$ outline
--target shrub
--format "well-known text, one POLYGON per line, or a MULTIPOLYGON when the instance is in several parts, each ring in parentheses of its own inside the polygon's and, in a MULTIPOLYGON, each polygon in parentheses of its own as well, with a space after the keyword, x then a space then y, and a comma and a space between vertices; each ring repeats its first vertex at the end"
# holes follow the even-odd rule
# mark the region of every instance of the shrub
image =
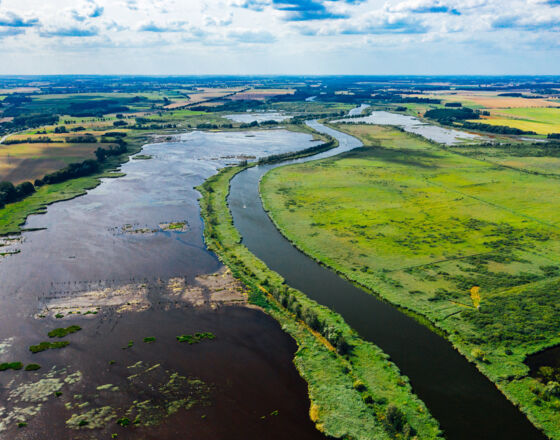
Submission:
POLYGON ((486 361, 485 352, 479 348, 476 348, 471 351, 471 354, 476 360, 485 362, 486 361))
POLYGON ((403 429, 406 422, 406 418, 403 412, 399 408, 392 404, 391 404, 386 408, 385 418, 385 422, 390 431, 395 432, 401 432, 403 429))
POLYGON ((545 393, 547 396, 551 396, 558 397, 560 396, 560 383, 559 383, 555 381, 549 381, 546 386, 545 389, 545 393))

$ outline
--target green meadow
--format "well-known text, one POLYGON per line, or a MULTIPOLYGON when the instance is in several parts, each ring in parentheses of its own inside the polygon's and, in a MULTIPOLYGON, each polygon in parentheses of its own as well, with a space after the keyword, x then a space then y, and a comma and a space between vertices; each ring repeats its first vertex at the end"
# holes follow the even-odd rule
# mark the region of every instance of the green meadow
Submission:
POLYGON ((527 355, 560 342, 560 233, 559 180, 538 167, 534 173, 523 168, 499 163, 505 160, 529 163, 536 157, 546 158, 546 149, 536 152, 534 146, 521 153, 502 149, 486 158, 480 149, 463 147, 446 149, 389 127, 346 125, 338 128, 361 138, 365 147, 333 158, 278 168, 264 176, 261 187, 264 204, 283 233, 299 248, 352 280, 400 307, 425 317, 446 334, 447 338, 529 416, 532 422, 553 438, 560 438, 560 397, 547 382, 528 377, 529 369, 523 362, 527 355))

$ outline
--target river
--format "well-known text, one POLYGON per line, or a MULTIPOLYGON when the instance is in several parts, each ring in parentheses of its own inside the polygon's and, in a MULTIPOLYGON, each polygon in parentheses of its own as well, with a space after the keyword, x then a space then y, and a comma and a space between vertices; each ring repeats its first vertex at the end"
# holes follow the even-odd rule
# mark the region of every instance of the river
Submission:
POLYGON ((450 440, 545 439, 544 435, 534 427, 520 411, 483 375, 451 346, 449 342, 394 307, 348 282, 296 249, 276 228, 263 208, 259 194, 259 181, 264 174, 275 167, 333 156, 361 146, 361 142, 353 137, 313 121, 308 123, 312 128, 335 137, 339 142, 339 147, 312 157, 250 168, 240 173, 232 179, 229 202, 235 225, 243 238, 243 243, 272 269, 285 278, 287 284, 302 291, 311 298, 337 312, 365 339, 374 343, 386 352, 410 380, 415 392, 427 405, 450 440))
MULTIPOLYGON (((410 133, 417 134, 435 142, 450 145, 455 145, 468 142, 480 142, 487 139, 479 135, 426 123, 414 117, 386 111, 374 111, 370 115, 359 117, 340 119, 332 122, 360 123, 397 126, 410 133)), ((368 105, 362 104, 362 106, 355 108, 349 112, 349 116, 360 115, 368 105), (355 109, 356 113, 352 113, 355 109)))

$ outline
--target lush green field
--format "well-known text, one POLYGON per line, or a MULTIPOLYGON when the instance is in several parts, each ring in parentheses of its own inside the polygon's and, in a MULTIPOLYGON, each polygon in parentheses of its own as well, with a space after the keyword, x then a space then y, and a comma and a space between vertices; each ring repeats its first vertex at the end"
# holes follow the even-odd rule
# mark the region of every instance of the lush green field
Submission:
POLYGON ((233 225, 231 215, 226 201, 230 179, 243 167, 225 168, 217 175, 208 179, 200 189, 202 194, 201 209, 205 224, 206 245, 218 254, 221 260, 231 268, 233 274, 251 289, 250 300, 261 307, 281 323, 283 327, 296 341, 299 347, 294 361, 301 375, 308 383, 311 402, 310 415, 318 429, 333 437, 349 439, 426 439, 441 438, 437 422, 432 418, 424 404, 412 392, 407 380, 377 347, 363 340, 347 326, 340 316, 314 302, 298 291, 287 287, 279 275, 270 270, 241 244, 239 234, 233 225))
POLYGON ((560 209, 557 202, 560 182, 556 177, 526 172, 494 163, 444 149, 388 127, 344 125, 339 128, 361 138, 366 146, 338 157, 273 170, 263 178, 261 188, 265 205, 285 235, 307 253, 392 302, 423 315, 444 331, 456 347, 494 381, 510 399, 521 406, 533 422, 553 438, 560 438, 560 395, 545 391, 545 384, 528 377, 528 368, 523 362, 526 355, 560 342, 560 265, 560 209))
POLYGON ((485 145, 467 145, 450 147, 449 149, 457 153, 502 166, 516 169, 526 172, 551 176, 560 175, 560 148, 559 143, 551 143, 536 143, 532 144, 524 143, 496 144, 491 146, 485 145))

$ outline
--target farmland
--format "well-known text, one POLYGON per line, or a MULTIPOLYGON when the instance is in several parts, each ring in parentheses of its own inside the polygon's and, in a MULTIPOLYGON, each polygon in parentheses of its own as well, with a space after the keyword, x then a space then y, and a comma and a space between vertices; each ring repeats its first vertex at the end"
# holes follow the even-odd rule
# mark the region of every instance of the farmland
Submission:
MULTIPOLYGON (((528 368, 523 362, 526 355, 560 342, 558 300, 560 238, 556 197, 560 189, 558 180, 543 173, 529 173, 477 158, 481 151, 447 150, 387 127, 354 125, 339 127, 361 138, 366 146, 340 157, 276 169, 264 177, 261 188, 265 205, 284 234, 299 248, 354 281, 395 304, 423 316, 444 332, 457 348, 483 372, 540 427, 551 437, 560 439, 558 398, 545 392, 545 384, 528 376, 528 368)), ((533 159, 510 155, 504 150, 499 160, 530 163, 533 159)), ((529 157, 538 157, 532 149, 529 157)))
POLYGON ((527 131, 533 131, 540 134, 560 133, 560 108, 556 107, 552 108, 512 108, 496 109, 491 111, 491 116, 484 118, 483 122, 488 124, 508 126, 527 131))

